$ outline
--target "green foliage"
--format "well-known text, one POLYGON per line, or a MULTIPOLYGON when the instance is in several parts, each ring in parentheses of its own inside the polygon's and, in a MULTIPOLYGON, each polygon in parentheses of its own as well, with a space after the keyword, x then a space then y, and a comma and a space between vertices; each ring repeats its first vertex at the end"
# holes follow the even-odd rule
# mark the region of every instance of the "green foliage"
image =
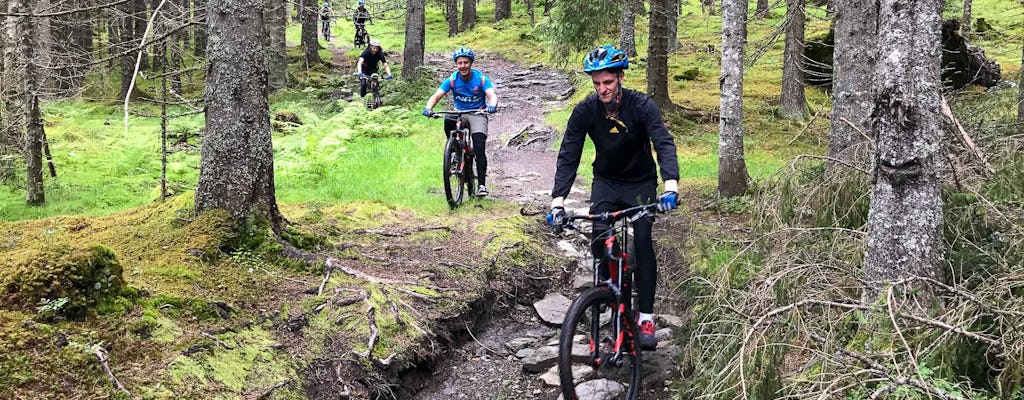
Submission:
POLYGON ((571 1, 557 2, 551 11, 550 21, 545 24, 541 28, 554 50, 551 54, 558 61, 566 61, 571 52, 585 51, 595 47, 595 43, 600 39, 616 32, 621 14, 622 2, 605 0, 595 1, 571 1))

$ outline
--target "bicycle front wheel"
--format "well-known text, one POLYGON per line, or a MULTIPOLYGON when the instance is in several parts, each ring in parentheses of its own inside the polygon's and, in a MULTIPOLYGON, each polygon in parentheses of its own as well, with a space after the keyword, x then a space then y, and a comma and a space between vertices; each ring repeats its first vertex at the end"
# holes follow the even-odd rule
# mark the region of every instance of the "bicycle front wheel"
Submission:
POLYGON ((462 181, 463 178, 462 173, 462 150, 455 135, 449 137, 444 150, 443 170, 444 188, 446 197, 450 207, 454 208, 461 204, 464 195, 462 181))
POLYGON ((582 400, 605 397, 608 392, 614 393, 617 399, 637 400, 641 389, 641 350, 636 344, 638 330, 631 311, 626 311, 626 315, 619 317, 622 326, 619 335, 615 333, 615 321, 611 310, 615 305, 615 296, 610 288, 602 286, 584 291, 571 305, 565 317, 559 339, 559 376, 563 399, 582 400))

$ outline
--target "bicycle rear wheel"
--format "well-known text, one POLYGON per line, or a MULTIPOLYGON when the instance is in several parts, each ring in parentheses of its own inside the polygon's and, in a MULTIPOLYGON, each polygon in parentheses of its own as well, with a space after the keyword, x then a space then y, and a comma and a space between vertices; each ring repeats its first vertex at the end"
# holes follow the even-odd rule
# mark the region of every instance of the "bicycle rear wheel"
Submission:
POLYGON ((607 286, 585 290, 571 305, 565 317, 559 339, 559 375, 563 399, 588 400, 584 386, 599 386, 606 390, 619 393, 614 398, 632 400, 638 399, 641 388, 641 349, 635 345, 638 331, 630 310, 621 319, 624 325, 620 337, 615 337, 611 309, 615 302, 615 295, 607 286), (620 342, 623 349, 619 359, 615 359, 614 345, 620 342), (607 310, 603 314, 599 312, 603 308, 607 310))
POLYGON ((462 181, 463 177, 462 154, 461 146, 454 134, 449 137, 444 150, 443 170, 444 188, 446 197, 450 207, 454 208, 461 204, 464 195, 462 181))

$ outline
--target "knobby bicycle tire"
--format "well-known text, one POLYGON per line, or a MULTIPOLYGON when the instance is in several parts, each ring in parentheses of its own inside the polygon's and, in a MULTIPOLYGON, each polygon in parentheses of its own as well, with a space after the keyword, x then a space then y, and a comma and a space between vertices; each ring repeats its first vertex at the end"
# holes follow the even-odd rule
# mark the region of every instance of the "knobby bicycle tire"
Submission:
POLYGON ((617 398, 632 400, 637 400, 641 390, 642 370, 642 356, 640 348, 636 344, 638 331, 631 311, 627 311, 624 320, 624 334, 629 336, 624 346, 633 351, 628 353, 622 366, 614 366, 596 352, 607 346, 602 335, 610 329, 613 320, 602 325, 600 316, 596 317, 598 337, 594 338, 591 333, 595 331, 594 317, 602 304, 612 305, 616 297, 607 285, 585 290, 571 305, 565 316, 559 338, 558 369, 562 395, 564 399, 575 400, 588 400, 577 396, 576 389, 577 384, 572 373, 573 366, 590 365, 595 371, 595 379, 609 379, 624 385, 624 394, 617 398), (575 338, 582 333, 590 337, 584 339, 587 343, 577 343, 575 338), (600 358, 602 362, 597 366, 594 361, 600 358))
POLYGON ((449 137, 444 149, 443 172, 444 187, 446 198, 450 207, 454 208, 461 204, 464 195, 463 188, 463 175, 458 169, 462 159, 462 151, 457 139, 454 134, 449 137), (454 176, 457 182, 451 181, 454 176))

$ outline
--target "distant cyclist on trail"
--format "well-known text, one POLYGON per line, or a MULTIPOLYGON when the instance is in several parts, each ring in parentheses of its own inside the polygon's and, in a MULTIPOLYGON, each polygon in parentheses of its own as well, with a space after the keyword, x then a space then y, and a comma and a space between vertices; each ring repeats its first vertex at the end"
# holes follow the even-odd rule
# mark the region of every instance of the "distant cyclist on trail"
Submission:
POLYGON ((360 79, 360 96, 365 97, 367 90, 367 78, 371 75, 378 72, 380 63, 384 65, 387 74, 385 79, 392 79, 391 71, 386 59, 386 54, 382 49, 380 41, 376 39, 371 39, 369 45, 360 56, 356 64, 356 73, 360 79))
POLYGON ((365 6, 366 4, 365 0, 359 0, 358 5, 353 14, 353 20, 354 24, 359 25, 365 25, 367 22, 373 25, 372 17, 370 13, 365 6))
MULTIPOLYGON (((452 75, 444 79, 433 95, 427 100, 426 107, 423 111, 423 115, 428 116, 434 115, 432 109, 443 96, 449 91, 453 93, 455 110, 485 110, 489 113, 495 113, 498 100, 495 89, 490 79, 481 72, 471 67, 475 59, 474 51, 466 47, 459 47, 453 53, 452 57, 457 69, 452 75)), ((464 116, 469 120, 472 137, 472 144, 477 166, 478 187, 477 196, 487 196, 489 192, 486 186, 486 176, 487 162, 485 150, 487 135, 488 119, 486 115, 468 114, 464 116)), ((445 119, 445 134, 454 129, 455 120, 445 119)))
POLYGON ((321 24, 321 31, 326 41, 330 41, 330 25, 333 11, 328 1, 324 1, 319 11, 319 17, 321 24))
MULTIPOLYGON (((658 185, 656 167, 652 154, 652 145, 657 154, 661 177, 665 184, 665 191, 658 199, 667 210, 677 207, 679 172, 674 141, 663 123, 659 109, 645 94, 621 87, 625 71, 628 67, 628 56, 621 50, 608 45, 594 50, 585 57, 583 70, 591 76, 595 92, 575 106, 568 121, 557 159, 549 221, 560 221, 566 216, 564 201, 574 183, 585 140, 588 135, 594 144, 596 155, 594 162, 590 214, 609 212, 653 202, 658 185)), ((652 238, 653 217, 646 217, 633 222, 635 251, 634 259, 640 330, 639 344, 645 349, 654 349, 657 345, 653 315, 653 309, 657 279, 657 268, 652 238)), ((592 234, 595 239, 612 227, 595 221, 592 234)), ((595 260, 600 260, 603 254, 603 243, 596 240, 591 244, 595 260)), ((602 279, 609 279, 608 265, 601 265, 599 272, 602 279)))

